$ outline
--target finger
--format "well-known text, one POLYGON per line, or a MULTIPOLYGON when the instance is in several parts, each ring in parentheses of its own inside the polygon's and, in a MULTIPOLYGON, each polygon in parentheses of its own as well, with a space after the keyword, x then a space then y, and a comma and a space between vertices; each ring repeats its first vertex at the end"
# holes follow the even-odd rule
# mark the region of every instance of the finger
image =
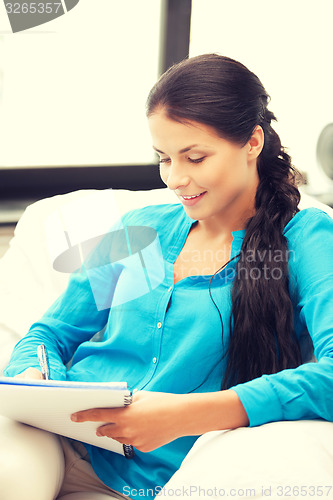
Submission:
POLYGON ((130 444, 130 440, 127 436, 122 436, 119 430, 113 430, 111 426, 106 425, 101 427, 96 430, 96 435, 99 437, 104 437, 111 438, 123 444, 130 444))
POLYGON ((29 368, 27 369, 21 373, 15 376, 14 378, 23 379, 35 379, 39 380, 43 379, 43 375, 42 374, 38 369, 33 368, 29 368))
POLYGON ((71 416, 71 420, 75 422, 83 422, 87 421, 104 422, 113 423, 113 421, 119 418, 119 410, 115 409, 105 408, 93 408, 91 409, 85 410, 73 413, 71 416))
POLYGON ((119 425, 112 423, 108 423, 106 424, 98 427, 96 431, 96 435, 99 436, 104 436, 109 437, 115 439, 120 436, 124 439, 129 439, 122 435, 123 431, 119 425))

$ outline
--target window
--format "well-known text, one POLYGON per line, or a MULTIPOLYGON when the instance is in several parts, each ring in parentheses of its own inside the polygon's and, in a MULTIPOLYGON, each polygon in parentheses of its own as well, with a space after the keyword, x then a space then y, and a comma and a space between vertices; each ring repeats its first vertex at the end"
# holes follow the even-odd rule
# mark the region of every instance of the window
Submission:
POLYGON ((316 152, 317 140, 322 129, 333 120, 333 71, 330 62, 332 58, 332 36, 333 2, 329 0, 319 0, 315 3, 307 2, 303 0, 258 0, 255 4, 246 0, 231 1, 211 0, 192 0, 191 38, 190 51, 191 56, 208 52, 216 52, 237 59, 258 75, 271 97, 271 108, 277 116, 278 122, 275 127, 283 143, 288 147, 296 167, 308 174, 309 186, 314 194, 327 190, 329 181, 317 165, 316 152))
POLYGON ((11 33, 4 6, 1 6, 0 72, 2 87, 0 110, 0 167, 19 167, 115 164, 147 164, 154 160, 145 115, 145 102, 148 91, 158 77, 159 39, 161 2, 157 0, 145 0, 141 2, 134 0, 97 0, 80 0, 76 7, 54 20, 26 31, 11 33))

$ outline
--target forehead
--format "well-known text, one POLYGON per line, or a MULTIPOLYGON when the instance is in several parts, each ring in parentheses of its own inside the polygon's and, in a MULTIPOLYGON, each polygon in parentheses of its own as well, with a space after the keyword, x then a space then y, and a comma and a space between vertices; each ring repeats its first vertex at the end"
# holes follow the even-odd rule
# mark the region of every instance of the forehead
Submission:
POLYGON ((163 110, 161 110, 149 116, 148 121, 149 126, 155 148, 163 151, 168 147, 172 149, 180 149, 194 143, 203 143, 211 146, 215 146, 223 141, 212 127, 193 121, 180 122, 170 119, 163 110))

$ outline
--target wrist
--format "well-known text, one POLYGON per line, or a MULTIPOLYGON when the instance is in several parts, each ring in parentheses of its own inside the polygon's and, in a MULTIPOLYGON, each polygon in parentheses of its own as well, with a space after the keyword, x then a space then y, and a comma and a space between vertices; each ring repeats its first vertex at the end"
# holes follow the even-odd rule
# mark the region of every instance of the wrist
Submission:
POLYGON ((180 413, 178 417, 182 425, 182 435, 200 435, 213 430, 222 430, 249 426, 249 421, 246 412, 237 394, 232 390, 226 390, 208 393, 199 393, 179 395, 182 399, 182 403, 180 406, 180 413))

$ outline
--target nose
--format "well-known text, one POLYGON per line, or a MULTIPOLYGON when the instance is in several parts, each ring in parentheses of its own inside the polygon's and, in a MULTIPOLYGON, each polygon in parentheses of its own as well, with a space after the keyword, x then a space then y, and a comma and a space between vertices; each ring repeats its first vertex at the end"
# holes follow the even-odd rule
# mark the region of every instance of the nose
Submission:
POLYGON ((190 182, 190 178, 185 167, 178 162, 171 162, 168 169, 162 177, 162 179, 165 183, 169 189, 174 191, 180 188, 186 187, 190 182))

